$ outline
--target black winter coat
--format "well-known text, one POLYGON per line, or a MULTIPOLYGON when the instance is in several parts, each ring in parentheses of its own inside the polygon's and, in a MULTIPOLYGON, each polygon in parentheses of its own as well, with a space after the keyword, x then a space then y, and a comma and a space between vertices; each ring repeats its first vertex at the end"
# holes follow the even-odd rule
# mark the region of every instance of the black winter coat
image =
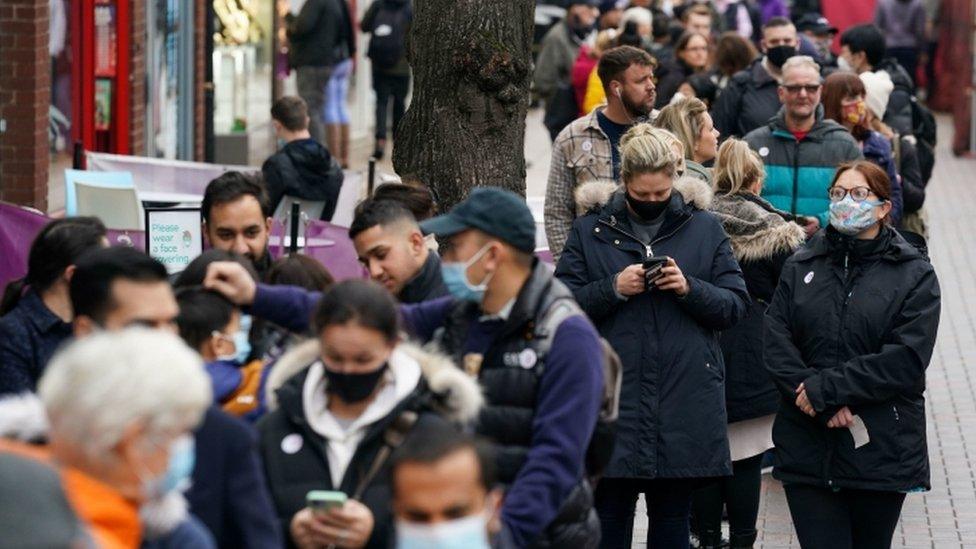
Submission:
POLYGON ((717 215, 730 238, 734 255, 740 266, 752 301, 745 318, 731 328, 722 332, 720 339, 726 370, 726 407, 729 423, 762 417, 775 413, 778 408, 780 396, 763 364, 763 317, 774 293, 784 262, 804 243, 805 235, 802 228, 792 221, 793 215, 777 210, 762 198, 749 192, 733 195, 716 194, 710 210, 717 215))
POLYGON ((684 178, 676 183, 663 223, 649 250, 631 232, 623 192, 615 192, 604 206, 576 220, 556 270, 556 276, 572 290, 578 302, 619 355, 624 367, 616 442, 606 476, 613 478, 696 478, 730 475, 731 467, 726 428, 724 366, 717 333, 734 325, 745 315, 749 299, 740 268, 734 259, 728 238, 715 216, 698 208, 712 198, 709 187, 698 179, 684 178), (654 289, 622 301, 614 292, 615 276, 625 268, 650 256, 672 256, 690 284, 690 293, 679 299, 673 292, 654 289))
POLYGON ((896 491, 930 488, 924 399, 925 371, 931 358, 939 322, 941 296, 936 273, 926 257, 894 231, 885 227, 875 240, 861 241, 843 236, 831 228, 821 231, 787 262, 766 318, 766 364, 783 397, 773 430, 773 440, 777 450, 774 476, 782 481, 828 487, 896 491), (856 450, 850 430, 827 428, 827 421, 844 405, 862 419, 871 441, 856 450), (795 389, 803 382, 817 417, 806 416, 795 404, 795 389))
POLYGON ((694 69, 680 59, 676 58, 663 64, 657 74, 658 78, 655 108, 659 109, 668 105, 683 82, 695 73, 694 69))
POLYGON ((873 69, 876 71, 884 71, 888 73, 894 85, 883 118, 883 122, 902 135, 914 135, 914 126, 912 112, 912 99, 915 93, 915 87, 912 77, 894 58, 886 58, 873 69))
MULTIPOLYGON (((279 522, 288 546, 294 547, 290 534, 290 523, 295 514, 306 506, 306 493, 311 490, 339 490, 352 497, 384 444, 384 435, 388 427, 405 411, 417 412, 419 418, 409 432, 415 432, 435 424, 445 424, 449 419, 433 411, 435 405, 443 402, 432 393, 427 382, 426 366, 421 365, 424 375, 412 393, 401 400, 391 412, 368 427, 365 435, 359 444, 339 486, 333 486, 327 454, 325 438, 312 429, 304 414, 303 388, 310 369, 306 367, 286 380, 275 392, 278 408, 264 416, 257 424, 260 442, 259 447, 267 480, 279 522)), ((387 549, 394 544, 394 523, 390 507, 391 493, 389 463, 388 459, 381 470, 366 487, 360 500, 374 515, 374 528, 366 548, 387 549)), ((462 391, 450 400, 466 400, 469 405, 474 402, 473 413, 455 415, 451 420, 471 420, 478 407, 478 385, 446 360, 432 367, 439 369, 447 367, 458 373, 449 377, 466 387, 460 390, 455 382, 448 391, 462 391)), ((274 367, 290 370, 310 357, 313 361, 318 352, 317 340, 304 344, 282 357, 274 367)), ((266 383, 272 388, 281 378, 273 370, 266 383)), ((446 377, 440 379, 451 384, 446 377)))
POLYGON ((290 44, 289 53, 289 66, 296 68, 305 66, 328 67, 343 59, 342 54, 346 49, 348 40, 344 35, 347 24, 343 18, 348 16, 339 3, 345 0, 307 0, 297 15, 287 14, 285 20, 287 35, 290 44))
POLYGON ((327 149, 313 139, 300 139, 288 143, 280 150, 267 159, 261 169, 268 189, 272 213, 286 195, 301 199, 326 202, 320 218, 326 221, 331 220, 334 213, 344 177, 341 167, 327 149))
POLYGON ((712 111, 715 128, 721 132, 722 138, 744 136, 753 130, 769 123, 770 119, 777 115, 781 106, 778 96, 776 79, 771 76, 763 66, 763 58, 758 58, 747 68, 733 75, 724 91, 720 95, 712 111))

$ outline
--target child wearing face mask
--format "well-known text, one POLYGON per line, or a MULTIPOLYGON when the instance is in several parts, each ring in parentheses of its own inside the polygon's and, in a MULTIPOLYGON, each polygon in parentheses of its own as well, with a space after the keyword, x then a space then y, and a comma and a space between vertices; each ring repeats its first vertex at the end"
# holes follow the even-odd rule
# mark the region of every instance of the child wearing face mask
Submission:
POLYGON ((255 421, 264 413, 263 388, 268 369, 260 359, 247 361, 252 349, 248 337, 251 325, 251 317, 243 313, 221 295, 196 287, 181 289, 177 294, 177 300, 180 310, 177 323, 181 337, 190 347, 198 352, 204 360, 206 369, 211 379, 215 402, 226 412, 249 421, 255 421))

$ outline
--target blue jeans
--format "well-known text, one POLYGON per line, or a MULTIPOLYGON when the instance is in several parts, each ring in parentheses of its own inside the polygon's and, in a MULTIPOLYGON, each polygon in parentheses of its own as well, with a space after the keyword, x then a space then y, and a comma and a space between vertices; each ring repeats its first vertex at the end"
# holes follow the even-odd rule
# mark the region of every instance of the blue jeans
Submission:
POLYGON ((351 58, 340 62, 334 66, 326 89, 324 111, 324 120, 326 124, 346 125, 350 123, 350 119, 347 104, 347 100, 350 78, 352 71, 353 62, 351 58))
POLYGON ((633 527, 636 505, 639 494, 644 493, 649 523, 647 542, 648 549, 689 549, 689 520, 691 493, 696 485, 697 479, 631 479, 605 478, 599 481, 595 495, 595 504, 601 523, 602 534, 601 549, 630 549, 632 545, 633 527))

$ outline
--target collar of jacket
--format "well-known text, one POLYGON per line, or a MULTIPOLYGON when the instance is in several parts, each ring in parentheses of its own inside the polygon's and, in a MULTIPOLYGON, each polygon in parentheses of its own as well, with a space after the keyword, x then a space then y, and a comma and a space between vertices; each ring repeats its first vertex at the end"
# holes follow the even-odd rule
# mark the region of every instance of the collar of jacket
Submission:
MULTIPOLYGON (((824 118, 824 113, 822 105, 817 105, 815 113, 815 122, 803 140, 808 141, 819 142, 828 134, 836 131, 847 132, 845 128, 832 120, 824 118)), ((787 127, 785 119, 785 105, 778 112, 769 122, 772 135, 778 138, 786 139, 792 141, 796 141, 795 137, 787 127)))
POLYGON ((415 303, 424 300, 428 294, 432 286, 436 285, 441 278, 441 261, 437 253, 429 251, 428 256, 417 275, 406 284, 400 293, 400 301, 407 303, 415 303))
POLYGON ((66 323, 58 316, 48 309, 39 293, 30 288, 20 301, 20 305, 24 308, 25 317, 29 319, 41 333, 46 333, 57 327, 65 327, 66 330, 71 327, 70 323, 66 323))
POLYGON ((843 235, 830 226, 813 236, 805 246, 794 255, 796 262, 803 262, 818 257, 835 255, 840 256, 847 250, 852 251, 852 257, 874 257, 894 263, 899 263, 917 259, 925 259, 923 253, 907 241, 895 230, 887 226, 883 226, 877 238, 870 241, 859 241, 855 238, 843 235))
POLYGON ((765 87, 771 85, 778 85, 779 81, 767 71, 764 65, 765 56, 760 56, 754 61, 750 70, 752 78, 751 79, 757 88, 765 87))
MULTIPOLYGON (((601 213, 598 223, 611 227, 635 241, 643 250, 644 246, 633 234, 628 219, 625 191, 622 187, 611 198, 601 213)), ((691 218, 694 206, 686 202, 681 192, 673 188, 665 214, 664 220, 654 239, 654 243, 665 238, 675 231, 691 218)))
POLYGON ((553 288, 563 286, 555 284, 555 278, 547 266, 535 258, 532 271, 529 277, 520 289, 510 313, 501 330, 496 337, 496 341, 501 341, 503 337, 519 330, 536 319, 539 314, 543 302, 553 288))
POLYGON ((742 192, 731 195, 716 193, 712 202, 711 210, 718 218, 729 237, 735 257, 739 262, 766 259, 777 254, 794 251, 804 243, 805 236, 802 228, 795 223, 788 221, 781 212, 759 196, 746 192, 742 192))

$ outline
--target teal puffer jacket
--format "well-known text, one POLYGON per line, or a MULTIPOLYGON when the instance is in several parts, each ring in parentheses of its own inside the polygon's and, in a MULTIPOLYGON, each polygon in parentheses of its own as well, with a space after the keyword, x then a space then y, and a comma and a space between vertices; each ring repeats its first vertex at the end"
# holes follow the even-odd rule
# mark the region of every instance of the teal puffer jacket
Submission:
POLYGON ((822 107, 818 107, 815 124, 801 142, 786 127, 783 108, 767 125, 750 132, 744 138, 751 148, 759 153, 766 167, 766 179, 761 196, 778 209, 804 216, 817 217, 822 228, 828 223, 829 200, 827 192, 838 164, 863 158, 860 147, 846 129, 835 122, 823 118, 822 107))

